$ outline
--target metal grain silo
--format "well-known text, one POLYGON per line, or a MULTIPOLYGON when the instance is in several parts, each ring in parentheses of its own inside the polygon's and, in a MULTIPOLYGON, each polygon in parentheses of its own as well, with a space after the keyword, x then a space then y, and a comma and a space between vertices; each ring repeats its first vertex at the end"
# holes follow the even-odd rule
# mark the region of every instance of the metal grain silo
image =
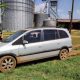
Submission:
POLYGON ((43 13, 37 13, 34 15, 34 19, 35 27, 42 27, 43 25, 43 21, 46 19, 48 19, 48 15, 43 13))
POLYGON ((28 28, 33 27, 33 23, 34 11, 34 2, 31 0, 3 0, 3 3, 5 3, 7 7, 4 9, 4 13, 2 17, 2 21, 3 29, 6 30, 11 31, 15 31, 28 28))
POLYGON ((43 26, 46 27, 56 27, 56 23, 57 25, 56 20, 46 20, 44 21, 43 22, 43 26))

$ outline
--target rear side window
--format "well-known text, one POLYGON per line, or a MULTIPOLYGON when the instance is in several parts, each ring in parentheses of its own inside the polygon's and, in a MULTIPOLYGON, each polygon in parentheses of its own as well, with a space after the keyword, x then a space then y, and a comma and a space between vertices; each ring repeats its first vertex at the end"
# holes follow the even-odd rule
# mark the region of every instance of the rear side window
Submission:
POLYGON ((59 30, 59 33, 60 39, 63 38, 68 38, 69 37, 67 33, 65 31, 61 30, 59 30))
POLYGON ((57 30, 44 30, 44 41, 53 40, 58 39, 58 34, 57 30))

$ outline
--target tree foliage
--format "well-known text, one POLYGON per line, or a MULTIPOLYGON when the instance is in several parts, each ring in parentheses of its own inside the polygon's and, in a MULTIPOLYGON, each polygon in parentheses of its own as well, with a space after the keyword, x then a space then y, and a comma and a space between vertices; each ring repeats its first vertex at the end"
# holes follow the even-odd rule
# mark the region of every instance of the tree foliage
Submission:
POLYGON ((6 8, 7 7, 6 3, 2 3, 1 5, 0 3, 0 8, 6 8))

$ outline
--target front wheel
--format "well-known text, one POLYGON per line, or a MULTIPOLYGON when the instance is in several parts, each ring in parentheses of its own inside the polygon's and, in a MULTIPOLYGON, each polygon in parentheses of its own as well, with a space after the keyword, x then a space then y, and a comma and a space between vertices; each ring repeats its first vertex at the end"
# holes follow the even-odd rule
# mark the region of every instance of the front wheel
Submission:
POLYGON ((60 60, 66 60, 68 57, 68 52, 70 52, 66 49, 62 49, 60 52, 59 56, 60 60))
POLYGON ((1 57, 0 62, 0 71, 2 72, 6 72, 11 70, 15 68, 16 66, 16 59, 14 57, 10 56, 3 56, 5 57, 1 57))

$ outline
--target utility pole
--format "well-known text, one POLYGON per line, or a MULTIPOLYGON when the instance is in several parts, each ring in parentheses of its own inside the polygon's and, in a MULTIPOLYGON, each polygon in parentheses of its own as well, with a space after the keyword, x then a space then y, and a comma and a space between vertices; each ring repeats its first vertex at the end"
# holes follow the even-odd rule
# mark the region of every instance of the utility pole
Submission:
POLYGON ((72 5, 71 14, 70 25, 69 31, 71 34, 71 29, 73 28, 73 24, 72 20, 73 22, 73 18, 74 6, 74 0, 72 0, 72 5))

